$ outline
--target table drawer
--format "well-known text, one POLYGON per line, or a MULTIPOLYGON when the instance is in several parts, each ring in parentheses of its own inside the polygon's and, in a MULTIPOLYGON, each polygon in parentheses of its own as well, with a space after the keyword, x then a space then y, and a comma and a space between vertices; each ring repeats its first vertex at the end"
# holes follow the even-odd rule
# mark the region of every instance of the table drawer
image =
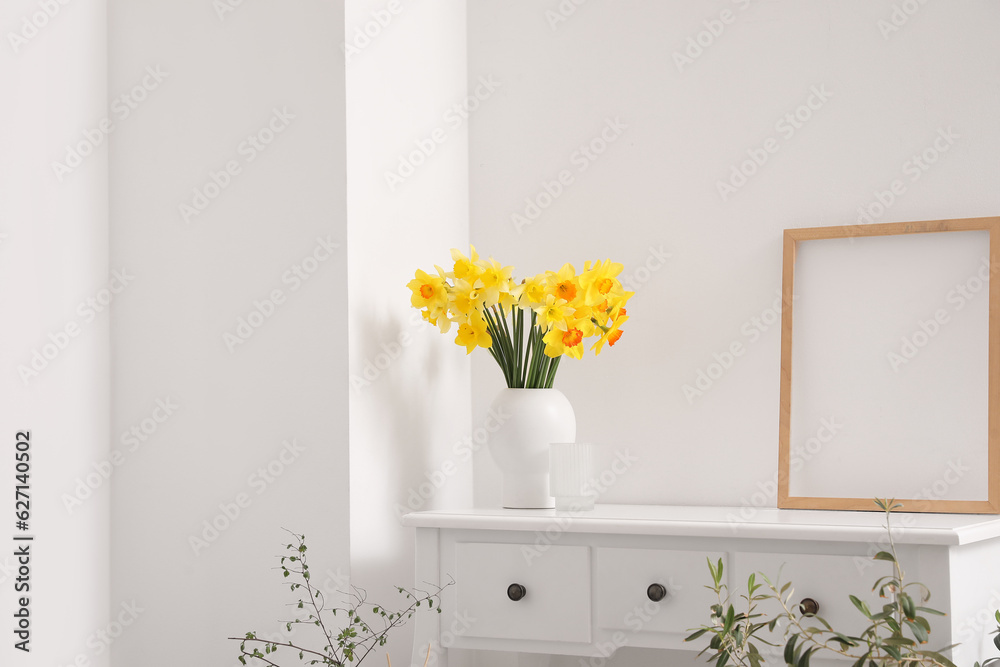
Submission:
POLYGON ((457 543, 456 547, 456 595, 458 612, 467 614, 472 624, 465 636, 472 637, 525 640, 546 640, 564 642, 591 642, 591 575, 590 548, 586 546, 551 546, 539 555, 535 545, 484 543, 457 543), (526 590, 523 598, 513 602, 508 596, 508 586, 519 583, 526 590))
MULTIPOLYGON (((751 572, 761 572, 777 585, 780 568, 781 583, 792 582, 792 603, 797 604, 808 597, 820 604, 818 614, 839 631, 849 635, 861 632, 869 623, 847 597, 852 594, 868 603, 872 611, 881 611, 881 606, 887 602, 872 591, 872 585, 876 579, 892 572, 890 563, 884 561, 872 562, 869 558, 843 555, 752 553, 740 552, 735 555, 733 588, 742 593, 746 588, 747 579, 751 572), (866 567, 859 567, 859 563, 872 564, 866 567)), ((760 610, 770 618, 781 610, 776 600, 769 600, 762 604, 760 610)), ((765 584, 763 580, 758 574, 757 583, 765 584)), ((780 629, 775 634, 780 638, 780 629)))
POLYGON ((714 563, 721 558, 725 564, 727 560, 726 553, 716 552, 621 548, 596 548, 595 553, 596 587, 595 596, 598 626, 602 629, 641 632, 685 634, 702 619, 707 620, 710 606, 718 601, 715 594, 703 587, 711 582, 706 557, 714 563), (654 583, 666 588, 667 596, 656 603, 648 597, 648 589, 654 583))

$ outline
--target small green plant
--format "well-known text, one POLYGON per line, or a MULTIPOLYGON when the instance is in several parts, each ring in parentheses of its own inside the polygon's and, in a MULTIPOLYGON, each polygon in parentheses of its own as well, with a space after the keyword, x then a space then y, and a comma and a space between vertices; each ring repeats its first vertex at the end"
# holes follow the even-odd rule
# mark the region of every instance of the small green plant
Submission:
MULTIPOLYGON (((995 617, 997 624, 997 629, 991 634, 995 635, 993 641, 994 645, 1000 650, 1000 610, 995 612, 995 617)), ((974 667, 987 667, 996 664, 1000 664, 1000 657, 995 657, 989 659, 982 663, 976 662, 974 667)))
POLYGON ((242 665, 259 664, 271 667, 282 667, 277 661, 279 651, 295 656, 306 664, 333 667, 343 667, 349 663, 361 664, 374 648, 384 646, 391 632, 402 625, 422 607, 433 612, 441 613, 440 600, 441 586, 431 591, 413 590, 397 587, 397 591, 409 603, 404 608, 391 611, 382 605, 369 602, 365 590, 352 585, 347 606, 329 606, 324 592, 313 585, 307 558, 306 536, 290 532, 296 541, 286 545, 286 555, 280 556, 280 567, 284 579, 293 579, 289 584, 290 590, 299 592, 299 599, 290 605, 299 611, 301 617, 282 622, 286 632, 291 633, 295 625, 314 626, 319 632, 319 645, 310 648, 291 641, 278 641, 258 636, 258 632, 248 631, 244 637, 232 637, 228 639, 240 642, 238 659, 242 665), (343 619, 340 626, 335 623, 338 618, 343 619))
MULTIPOLYGON (((784 620, 783 663, 791 667, 808 667, 813 656, 819 654, 833 654, 853 661, 853 667, 956 667, 943 653, 956 645, 933 650, 923 648, 929 641, 931 628, 926 615, 945 615, 925 605, 930 598, 930 591, 923 584, 908 581, 898 559, 890 525, 892 511, 903 507, 893 500, 875 500, 878 506, 885 514, 890 550, 876 553, 873 559, 892 563, 892 573, 878 579, 872 589, 887 601, 879 611, 873 611, 866 602, 853 595, 848 598, 869 623, 857 636, 836 631, 823 617, 807 613, 792 602, 792 582, 772 581, 758 572, 749 577, 746 595, 739 596, 746 603, 746 611, 738 613, 722 580, 723 562, 708 563, 713 585, 705 587, 716 592, 719 601, 711 606, 711 624, 698 627, 685 641, 693 641, 707 634, 711 636, 709 644, 699 655, 709 652, 716 666, 760 667, 766 662, 757 645, 777 646, 762 638, 764 628, 771 632, 784 620), (776 600, 781 610, 769 620, 756 610, 764 600, 776 600), (764 585, 757 583, 758 576, 765 581, 764 585)), ((975 667, 984 667, 1000 663, 1000 658, 992 658, 975 667)), ((1000 650, 1000 633, 993 641, 1000 650)), ((1000 627, 1000 610, 996 616, 1000 627)))
POLYGON ((708 558, 708 565, 713 582, 712 586, 705 586, 716 593, 719 602, 711 606, 711 625, 702 626, 684 640, 692 641, 708 633, 712 634, 709 644, 698 655, 713 651, 710 662, 714 660, 717 666, 736 665, 743 667, 759 667, 765 663, 755 641, 772 647, 776 645, 758 636, 759 631, 765 627, 773 631, 778 619, 769 622, 757 620, 764 617, 757 610, 758 604, 771 596, 757 593, 763 586, 757 583, 755 573, 749 576, 746 595, 739 596, 746 604, 746 611, 737 612, 726 585, 722 583, 724 566, 721 557, 715 566, 708 558))

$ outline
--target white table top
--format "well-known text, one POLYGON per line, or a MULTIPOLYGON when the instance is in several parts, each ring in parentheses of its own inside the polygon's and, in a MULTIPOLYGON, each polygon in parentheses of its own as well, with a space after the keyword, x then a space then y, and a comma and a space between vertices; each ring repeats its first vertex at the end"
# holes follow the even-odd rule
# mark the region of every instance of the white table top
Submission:
MULTIPOLYGON (((555 525, 563 532, 698 537, 837 541, 844 542, 877 540, 885 534, 885 518, 882 512, 830 511, 692 506, 616 505, 598 504, 593 511, 580 512, 548 510, 479 509, 440 510, 411 513, 403 517, 403 525, 424 528, 477 529, 517 531, 542 531, 555 525)), ((896 544, 939 545, 962 545, 1000 537, 1000 515, 896 513, 892 514, 893 536, 896 544)))

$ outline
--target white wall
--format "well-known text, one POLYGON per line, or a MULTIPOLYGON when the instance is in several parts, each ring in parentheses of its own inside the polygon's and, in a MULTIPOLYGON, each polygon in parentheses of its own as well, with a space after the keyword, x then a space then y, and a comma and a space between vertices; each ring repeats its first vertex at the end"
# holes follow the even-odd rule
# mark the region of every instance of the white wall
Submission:
MULTIPOLYGON (((780 335, 768 313, 780 287, 783 228, 857 223, 859 212, 899 178, 906 187, 877 222, 997 215, 1000 205, 997 187, 1000 101, 995 82, 1000 53, 990 43, 1000 24, 1000 7, 984 0, 924 5, 896 31, 880 28, 879 20, 891 21, 893 2, 818 2, 720 0, 713 2, 510 2, 486 0, 469 4, 469 73, 492 72, 504 83, 501 96, 472 119, 470 139, 471 237, 479 249, 526 273, 607 256, 623 263, 636 289, 623 339, 613 350, 561 366, 556 383, 577 408, 579 438, 629 448, 640 462, 603 497, 608 502, 728 505, 775 504, 780 335), (716 185, 770 137, 779 148, 740 189, 723 199, 716 185), (564 168, 574 181, 520 233, 512 220, 564 168), (683 390, 736 341, 747 350, 700 396, 686 397, 683 390), (932 146, 941 129, 959 135, 926 171, 904 172, 906 160, 932 146), (578 149, 598 137, 608 118, 628 126, 591 162, 578 149), (812 117, 792 132, 775 124, 808 100, 814 88, 829 92, 829 99, 813 98, 812 117), (674 57, 705 29, 705 20, 721 35, 704 34, 701 55, 678 68, 674 57), (655 256, 660 248, 671 257, 662 262, 655 256)), ((474 363, 474 420, 482 414, 502 380, 491 359, 482 354, 474 363)), ((500 496, 495 466, 484 456, 477 467, 476 502, 495 506, 500 496)))
MULTIPOLYGON (((4 620, 4 640, 0 646, 0 665, 61 665, 69 663, 108 621, 108 501, 106 493, 70 515, 61 498, 107 454, 109 385, 108 378, 109 324, 107 310, 99 314, 84 303, 89 298, 103 298, 108 281, 107 156, 105 149, 79 148, 88 154, 71 173, 56 172, 52 163, 65 163, 67 150, 84 142, 83 132, 105 113, 107 83, 105 2, 59 6, 51 18, 32 0, 4 2, 0 13, 3 41, 0 51, 0 83, 5 95, 0 109, 0 285, 2 378, 0 382, 0 432, 4 441, 0 463, 4 516, 0 564, 0 615, 4 620), (31 430, 30 515, 29 531, 14 530, 15 447, 16 431, 31 430), (15 600, 23 596, 30 598, 31 630, 30 654, 13 649, 15 600), (30 589, 14 592, 19 564, 14 557, 13 534, 32 535, 30 589)), ((91 661, 94 667, 107 666, 107 652, 91 661)))
POLYGON ((342 2, 249 3, 126 1, 112 3, 110 14, 110 96, 114 98, 142 84, 149 66, 166 74, 111 135, 111 265, 126 268, 135 278, 113 314, 113 373, 112 446, 125 452, 113 476, 111 609, 132 600, 144 611, 114 644, 114 665, 172 665, 179 649, 196 664, 236 664, 236 644, 225 639, 252 630, 274 633, 291 612, 283 605, 294 600, 274 568, 288 538, 281 528, 307 534, 315 584, 333 589, 346 583, 349 572, 347 398, 346 198, 343 61, 336 39, 344 30, 342 2), (121 440, 132 427, 145 428, 145 441, 121 440), (204 207, 186 221, 180 204, 204 207), (177 405, 169 416, 157 407, 159 400, 177 405), (195 201, 194 188, 208 193, 209 202, 195 201), (306 280, 295 277, 295 266, 311 272, 306 280), (258 134, 263 150, 244 142, 258 134), (239 329, 241 317, 260 327, 239 329), (265 304, 280 289, 279 304, 265 304), (257 302, 266 316, 251 316, 257 302), (233 176, 218 175, 231 162, 233 176), (204 522, 223 528, 214 534, 204 522))
MULTIPOLYGON (((472 461, 456 455, 453 448, 470 434, 469 364, 463 350, 453 345, 454 333, 443 337, 410 307, 410 292, 406 287, 415 270, 449 262, 448 249, 468 244, 468 160, 466 119, 452 107, 466 101, 465 3, 460 0, 417 3, 361 0, 348 3, 346 16, 347 98, 351 369, 350 411, 351 431, 351 537, 353 582, 390 608, 404 605, 394 586, 413 586, 413 530, 400 528, 400 514, 413 510, 471 505, 472 461)), ((408 662, 412 639, 412 624, 391 639, 385 650, 398 665, 408 662)), ((374 665, 384 660, 383 655, 373 655, 374 665)))
MULTIPOLYGON (((784 227, 850 223, 898 178, 906 189, 877 221, 989 215, 997 212, 997 52, 993 45, 1000 9, 985 0, 925 5, 896 31, 882 34, 893 3, 738 0, 672 3, 477 0, 405 4, 369 0, 341 3, 112 2, 109 81, 103 75, 104 18, 100 4, 66 7, 2 67, 18 103, 4 106, 4 135, 0 267, 7 282, 33 286, 0 296, 19 326, 6 330, 5 432, 27 425, 49 441, 75 444, 38 453, 38 489, 46 491, 37 530, 50 536, 49 552, 75 556, 50 568, 38 591, 38 620, 63 632, 38 658, 65 665, 81 654, 98 666, 108 661, 86 641, 128 602, 144 610, 113 644, 115 664, 169 664, 165 654, 150 651, 164 636, 181 637, 200 663, 236 662, 229 634, 272 629, 287 596, 271 570, 285 527, 308 534, 323 585, 342 586, 349 572, 378 599, 412 580, 412 535, 398 526, 399 510, 468 504, 471 470, 453 449, 479 425, 502 379, 488 355, 474 355, 471 396, 467 360, 449 337, 412 322, 405 285, 415 268, 448 263, 447 249, 469 241, 525 274, 607 256, 622 262, 637 292, 623 342, 595 359, 563 364, 557 384, 577 407, 580 437, 629 449, 641 461, 603 499, 620 502, 741 505, 756 497, 771 505, 777 443, 778 328, 750 334, 757 318, 766 318, 780 283, 780 232, 784 227), (60 184, 49 164, 105 117, 116 124, 111 140, 111 267, 135 277, 115 300, 109 333, 113 346, 110 442, 120 466, 72 513, 53 499, 107 462, 108 318, 96 317, 26 392, 13 369, 107 283, 106 160, 101 147, 60 184), (780 147, 739 190, 722 198, 716 184, 771 136, 780 147), (748 349, 703 395, 687 400, 683 390, 735 341, 748 349), (286 299, 231 352, 223 336, 276 288, 286 299), (340 246, 298 290, 281 278, 328 236, 340 246), (949 127, 957 139, 915 180, 903 165, 949 127), (189 539, 202 533, 243 492, 250 503, 197 555, 189 539), (296 117, 259 153, 239 147, 284 107, 296 117), (775 125, 805 102, 814 86, 831 94, 793 134, 775 125), (681 68, 674 57, 720 16, 729 23, 681 68), (524 198, 538 200, 564 169, 573 179, 536 217, 524 198), (295 439, 306 450, 287 465, 278 463, 283 441, 295 439), (107 595, 107 508, 112 488, 111 593, 107 595), (602 134, 613 141, 591 161, 579 149, 602 134), (136 446, 120 438, 144 422, 150 435, 136 446), (219 195, 196 203, 193 190, 210 190, 214 171, 219 195), (156 405, 169 400, 179 407, 160 424, 156 405), (467 118, 451 108, 479 90, 467 118), (420 485, 448 466, 442 488, 420 485), (351 45, 345 74, 337 34, 351 45), (269 482, 256 472, 270 464, 282 473, 269 482), (135 89, 132 108, 111 102, 135 89), (352 510, 348 516, 348 413, 352 510), (533 218, 518 228, 512 213, 533 218)), ((498 474, 484 453, 477 459, 475 498, 482 506, 499 503, 498 474)), ((1 24, 14 30, 38 5, 19 0, 5 9, 1 24)), ((400 660, 410 646, 404 632, 387 649, 400 660)))
MULTIPOLYGON (((891 20, 893 2, 716 1, 712 2, 517 2, 486 0, 469 4, 469 72, 493 72, 504 84, 502 96, 474 117, 470 127, 471 238, 478 248, 525 273, 608 256, 624 264, 636 290, 622 342, 599 357, 562 364, 556 384, 575 404, 579 439, 628 448, 639 461, 604 494, 605 502, 775 506, 780 334, 769 310, 781 286, 781 231, 788 227, 849 224, 898 178, 906 188, 876 222, 996 215, 1000 208, 997 70, 1000 52, 990 44, 1000 25, 1000 7, 985 0, 926 4, 897 31, 880 31, 879 20, 891 20), (722 197, 716 184, 771 137, 779 148, 741 188, 722 197), (701 396, 686 397, 683 388, 738 341, 746 350, 701 396), (904 172, 906 160, 932 146, 940 129, 959 135, 926 171, 904 172), (831 94, 793 134, 775 123, 807 101, 815 86, 831 94), (702 55, 679 68, 673 57, 724 11, 729 24, 712 24, 719 36, 703 35, 702 55), (540 214, 526 208, 563 169, 574 179, 540 214), (608 118, 628 126, 591 161, 578 150, 599 136, 608 118), (518 231, 511 214, 536 215, 518 231)), ((503 380, 484 354, 474 361, 473 420, 482 415, 503 380)), ((499 501, 498 475, 492 461, 482 455, 476 469, 476 504, 495 507, 499 501)), ((701 664, 690 654, 662 658, 673 664, 701 664)), ((622 651, 617 664, 639 664, 641 656, 622 651)))

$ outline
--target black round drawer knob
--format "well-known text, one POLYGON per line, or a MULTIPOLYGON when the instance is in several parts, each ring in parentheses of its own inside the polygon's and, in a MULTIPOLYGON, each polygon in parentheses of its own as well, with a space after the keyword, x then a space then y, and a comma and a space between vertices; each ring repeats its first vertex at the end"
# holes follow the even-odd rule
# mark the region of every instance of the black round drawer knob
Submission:
POLYGON ((820 606, 818 602, 811 598, 804 598, 799 605, 799 611, 804 615, 814 615, 818 613, 820 606))
POLYGON ((507 587, 507 595, 510 600, 515 602, 523 599, 526 595, 526 587, 520 584, 514 583, 507 587))
POLYGON ((663 600, 667 594, 667 590, 662 584, 654 583, 648 587, 646 593, 650 601, 657 602, 663 600))

